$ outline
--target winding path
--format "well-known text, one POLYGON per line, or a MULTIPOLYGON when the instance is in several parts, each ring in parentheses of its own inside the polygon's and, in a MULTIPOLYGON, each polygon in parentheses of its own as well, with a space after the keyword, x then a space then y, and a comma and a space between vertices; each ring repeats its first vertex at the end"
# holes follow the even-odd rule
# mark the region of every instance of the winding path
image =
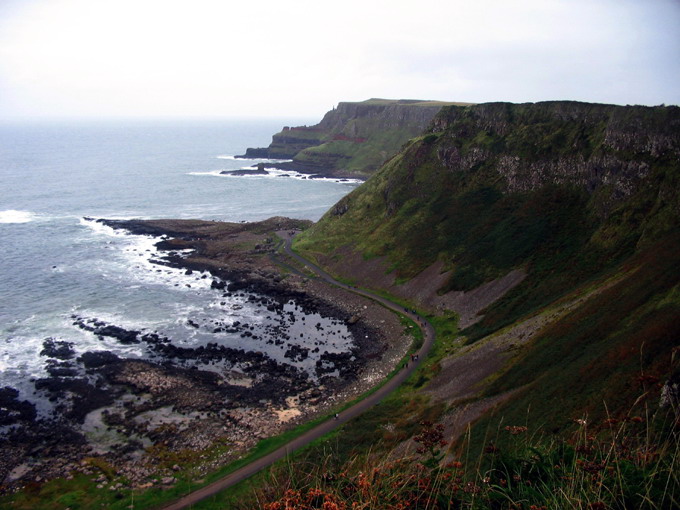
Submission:
POLYGON ((415 321, 423 332, 423 344, 417 353, 417 360, 411 362, 376 391, 344 411, 335 419, 330 419, 309 430, 278 449, 223 477, 210 484, 188 494, 170 505, 163 507, 164 510, 178 510, 187 508, 228 488, 235 485, 324 435, 376 405, 410 376, 429 352, 434 342, 435 332, 431 324, 424 318, 383 297, 368 291, 356 288, 338 281, 316 265, 291 250, 292 236, 287 232, 277 232, 285 241, 284 250, 288 256, 306 266, 316 273, 318 277, 330 284, 369 298, 396 312, 406 316, 415 321))

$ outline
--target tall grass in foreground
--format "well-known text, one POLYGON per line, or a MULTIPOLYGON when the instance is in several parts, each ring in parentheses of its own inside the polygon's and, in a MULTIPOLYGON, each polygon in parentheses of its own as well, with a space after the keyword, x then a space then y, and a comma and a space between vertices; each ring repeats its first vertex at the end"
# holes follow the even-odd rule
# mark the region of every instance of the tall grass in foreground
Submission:
POLYGON ((680 478, 678 442, 678 424, 671 411, 666 422, 651 424, 641 416, 628 416, 621 420, 610 419, 594 426, 582 419, 576 420, 573 436, 564 441, 533 435, 527 426, 508 426, 497 429, 498 436, 507 435, 503 448, 489 443, 477 459, 466 459, 467 438, 446 450, 442 426, 424 422, 420 433, 412 438, 417 445, 416 453, 355 457, 339 470, 328 469, 330 462, 319 465, 288 465, 273 475, 271 484, 257 494, 258 506, 264 510, 422 509, 521 509, 532 510, 565 509, 601 510, 612 509, 646 509, 655 510, 680 508, 680 478))

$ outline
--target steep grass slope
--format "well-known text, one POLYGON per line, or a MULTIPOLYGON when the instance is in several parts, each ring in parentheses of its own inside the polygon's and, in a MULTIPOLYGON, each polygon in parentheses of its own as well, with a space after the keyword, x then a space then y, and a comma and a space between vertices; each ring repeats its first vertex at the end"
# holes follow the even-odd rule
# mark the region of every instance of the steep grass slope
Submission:
MULTIPOLYGON (((382 273, 372 279, 377 288, 391 279, 390 292, 398 292, 440 267, 440 295, 472 291, 513 271, 522 271, 527 276, 484 310, 479 321, 461 332, 469 347, 478 342, 481 350, 462 350, 442 362, 443 370, 425 388, 456 409, 461 399, 441 392, 462 370, 475 371, 463 401, 495 402, 497 417, 486 416, 475 430, 482 435, 503 416, 507 423, 523 423, 529 420, 555 433, 572 425, 572 419, 584 415, 602 423, 608 412, 621 417, 631 411, 638 396, 647 392, 643 403, 659 399, 663 381, 679 379, 677 352, 680 330, 680 107, 628 107, 567 102, 532 104, 495 103, 442 109, 428 131, 411 142, 372 178, 341 201, 299 238, 296 248, 349 280, 365 266, 382 273), (569 302, 568 313, 550 312, 569 302), (643 387, 641 381, 656 380, 656 386, 643 387), (502 332, 503 343, 492 344, 502 332)), ((432 315, 447 313, 439 306, 432 315)), ((417 303, 420 295, 409 296, 417 303)))
POLYGON ((513 360, 482 393, 482 397, 501 394, 519 387, 522 391, 497 411, 512 423, 530 422, 556 433, 576 419, 586 418, 594 429, 611 417, 620 420, 633 415, 644 416, 646 421, 659 410, 663 383, 669 380, 679 382, 680 370, 676 352, 680 343, 680 236, 674 235, 643 249, 620 266, 615 283, 605 288, 563 317, 547 325, 527 347, 517 352, 513 360))
POLYGON ((334 206, 322 220, 299 236, 295 248, 345 279, 393 293, 423 308, 438 331, 437 345, 419 373, 400 392, 271 476, 258 500, 271 501, 264 508, 457 508, 461 509, 570 508, 590 509, 677 508, 680 501, 680 479, 677 474, 680 412, 680 107, 625 107, 566 102, 515 105, 502 103, 443 108, 428 131, 409 143, 364 184, 334 206), (480 290, 510 280, 477 323, 458 334, 447 303, 478 299, 480 290), (425 300, 423 290, 435 282, 442 298, 456 294, 456 299, 425 300))
POLYGON ((679 228, 680 200, 677 191, 680 180, 680 107, 626 107, 569 102, 549 102, 533 104, 492 103, 466 107, 446 106, 434 120, 429 132, 415 139, 380 169, 368 182, 343 199, 297 242, 297 248, 339 272, 351 276, 351 268, 344 267, 338 253, 359 253, 363 259, 382 258, 384 268, 397 282, 409 280, 438 261, 450 274, 440 293, 456 290, 469 291, 518 267, 528 272, 527 278, 489 311, 477 329, 487 331, 551 301, 580 282, 618 264, 644 246, 650 246, 679 228))

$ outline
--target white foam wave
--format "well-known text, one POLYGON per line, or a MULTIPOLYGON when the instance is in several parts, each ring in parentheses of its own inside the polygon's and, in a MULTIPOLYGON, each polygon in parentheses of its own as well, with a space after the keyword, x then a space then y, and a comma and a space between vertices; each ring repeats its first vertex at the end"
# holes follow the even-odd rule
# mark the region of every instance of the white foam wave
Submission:
POLYGON ((188 172, 187 175, 202 176, 206 175, 211 176, 221 176, 220 172, 223 170, 213 170, 215 171, 210 171, 200 172, 196 171, 192 172, 188 172))
POLYGON ((73 307, 69 313, 62 316, 62 326, 64 330, 69 332, 67 337, 74 343, 73 347, 78 355, 90 351, 109 350, 120 356, 142 357, 145 353, 143 345, 139 344, 124 345, 120 343, 117 339, 105 336, 99 337, 88 331, 80 329, 74 325, 72 315, 77 315, 85 319, 95 318, 109 324, 113 324, 131 330, 140 330, 144 332, 151 330, 150 325, 133 320, 122 314, 105 309, 73 307))
POLYGON ((237 158, 232 155, 217 155, 217 159, 231 160, 242 161, 256 161, 266 163, 274 163, 291 162, 291 159, 282 159, 260 158, 237 158))
MULTIPOLYGON (((86 267, 105 278, 122 282, 128 282, 132 285, 162 285, 177 291, 193 293, 199 293, 210 288, 212 279, 200 273, 186 274, 186 270, 157 264, 156 259, 162 259, 162 255, 155 246, 160 238, 153 236, 131 234, 126 231, 113 228, 91 219, 81 218, 80 224, 89 228, 96 234, 114 237, 112 246, 117 254, 117 260, 103 259, 96 263, 88 262, 86 267)), ((177 255, 188 254, 194 250, 174 250, 177 255)))
MULTIPOLYGON (((329 177, 320 177, 291 170, 283 170, 265 166, 266 174, 261 173, 243 174, 229 173, 241 170, 257 170, 257 165, 252 166, 245 166, 238 169, 230 169, 206 171, 198 171, 188 172, 187 175, 202 176, 214 176, 224 178, 268 179, 277 178, 290 178, 298 180, 310 180, 322 182, 328 182, 350 184, 362 184, 364 181, 360 179, 329 177)), ((260 159, 252 161, 269 162, 282 162, 291 160, 264 160, 260 159)), ((218 156, 225 159, 236 159, 232 156, 218 156)))
POLYGON ((287 177, 300 180, 310 180, 324 182, 344 183, 353 184, 360 184, 364 182, 363 180, 359 179, 328 177, 318 177, 290 170, 283 170, 272 168, 265 168, 272 177, 287 177))
MULTIPOLYGON (((122 229, 115 229, 96 220, 97 219, 81 217, 79 219, 79 224, 92 230, 96 234, 100 234, 112 237, 121 238, 144 238, 149 236, 140 236, 132 235, 128 232, 122 229)), ((122 221, 136 219, 139 217, 131 216, 127 217, 121 216, 112 216, 107 219, 122 221)))
MULTIPOLYGON (((267 174, 258 173, 244 174, 222 173, 223 171, 219 170, 207 172, 190 172, 189 175, 204 175, 215 176, 225 178, 267 179, 284 178, 288 178, 300 180, 349 184, 361 184, 365 181, 358 179, 331 177, 320 177, 289 170, 283 170, 265 167, 267 174)), ((256 167, 243 167, 239 170, 256 170, 256 167)), ((226 172, 233 172, 237 170, 223 170, 226 172)))
POLYGON ((78 219, 80 224, 89 228, 96 233, 101 234, 112 236, 116 236, 120 235, 117 231, 110 227, 93 219, 82 218, 78 219))
POLYGON ((32 221, 36 219, 37 215, 29 211, 24 211, 11 209, 9 210, 0 211, 0 223, 27 223, 32 221))

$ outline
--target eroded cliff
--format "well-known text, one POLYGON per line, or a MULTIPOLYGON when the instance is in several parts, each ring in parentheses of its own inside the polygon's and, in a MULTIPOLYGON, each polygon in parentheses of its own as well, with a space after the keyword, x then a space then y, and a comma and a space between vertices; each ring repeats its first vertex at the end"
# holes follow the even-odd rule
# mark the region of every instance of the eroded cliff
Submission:
POLYGON ((388 158, 395 154, 405 142, 421 133, 444 105, 451 104, 433 101, 370 99, 362 102, 340 102, 337 107, 327 113, 319 123, 313 126, 284 127, 282 131, 274 135, 270 146, 266 148, 249 148, 243 157, 252 158, 293 159, 292 163, 283 164, 278 166, 314 174, 342 176, 365 177, 371 174, 388 158))
POLYGON ((453 291, 467 292, 518 270, 528 275, 517 290, 508 316, 532 309, 565 291, 573 283, 593 275, 680 228, 680 202, 677 191, 680 181, 680 108, 601 105, 566 101, 529 104, 493 103, 467 106, 444 106, 424 134, 409 143, 362 186, 341 200, 299 242, 298 247, 349 278, 361 262, 381 265, 374 286, 385 288, 387 278, 393 292, 408 289, 413 278, 436 265, 439 273, 436 306, 447 307, 445 297, 453 291))

